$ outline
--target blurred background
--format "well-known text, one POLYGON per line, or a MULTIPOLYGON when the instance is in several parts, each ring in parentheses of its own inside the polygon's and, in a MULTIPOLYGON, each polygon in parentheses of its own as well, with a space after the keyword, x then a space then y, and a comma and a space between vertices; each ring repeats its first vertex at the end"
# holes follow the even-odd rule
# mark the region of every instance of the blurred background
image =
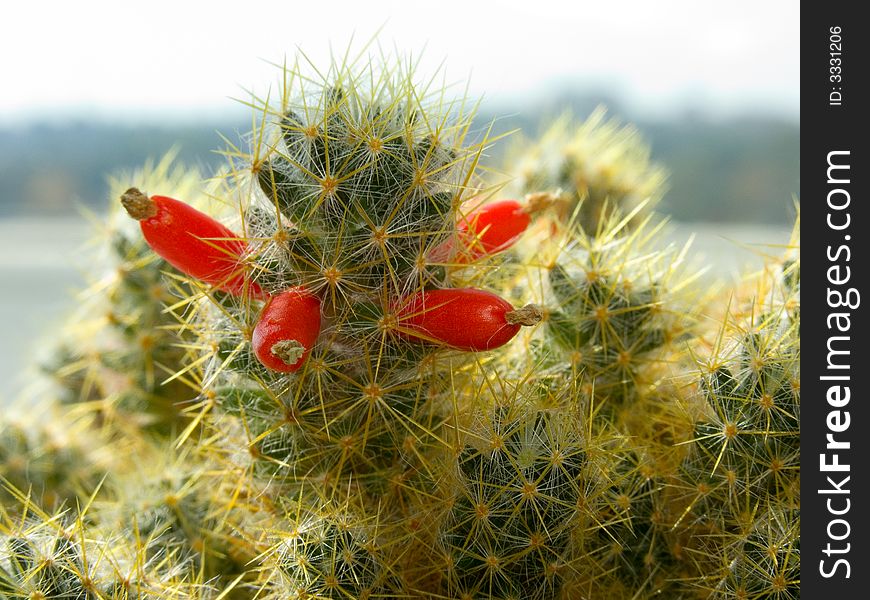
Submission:
POLYGON ((443 64, 457 95, 481 97, 480 124, 495 120, 498 132, 520 128, 529 137, 568 107, 581 119, 602 103, 611 115, 635 124, 650 145, 654 159, 672 172, 662 209, 674 218, 673 240, 682 241, 695 231, 697 250, 720 268, 737 272, 787 240, 799 186, 799 6, 787 0, 738 0, 720 4, 684 0, 583 2, 502 0, 498 2, 440 1, 292 3, 284 0, 185 2, 154 0, 147 3, 87 2, 18 3, 4 9, 6 26, 0 39, 4 84, 0 100, 0 389, 0 401, 19 393, 44 343, 75 302, 75 292, 83 285, 92 226, 82 212, 102 213, 107 205, 107 175, 135 168, 177 146, 181 161, 212 171, 221 165, 219 132, 234 140, 251 127, 251 115, 242 102, 253 93, 263 96, 278 89, 274 64, 302 52, 320 66, 350 46, 359 49, 376 35, 382 49, 419 57, 419 72, 431 73, 443 64))

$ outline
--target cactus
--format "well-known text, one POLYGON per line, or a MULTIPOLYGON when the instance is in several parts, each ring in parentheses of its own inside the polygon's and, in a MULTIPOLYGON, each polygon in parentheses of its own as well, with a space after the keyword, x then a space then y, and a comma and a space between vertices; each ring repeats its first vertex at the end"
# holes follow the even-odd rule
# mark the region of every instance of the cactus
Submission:
POLYGON ((548 193, 557 197, 556 209, 563 220, 570 219, 574 226, 591 236, 597 235, 613 214, 629 214, 639 208, 641 218, 661 199, 666 189, 667 170, 650 160, 650 150, 634 126, 621 124, 616 118, 607 119, 605 107, 599 107, 580 123, 567 112, 549 124, 538 141, 518 140, 508 154, 504 171, 514 178, 508 189, 517 194, 548 193))
MULTIPOLYGON (((713 597, 799 597, 800 438, 799 257, 792 256, 771 265, 745 285, 748 295, 738 295, 732 315, 711 335, 706 357, 697 357, 698 395, 691 410, 694 430, 689 451, 673 484, 676 504, 686 504, 674 526, 689 531, 699 529, 707 531, 703 552, 720 560, 704 566, 696 576, 699 587, 708 586, 713 597)), ((799 219, 791 245, 795 252, 799 245, 799 219)))
POLYGON ((72 329, 49 369, 60 384, 53 417, 68 430, 65 445, 49 444, 34 426, 0 421, 0 466, 9 502, 0 529, 0 597, 357 598, 730 598, 795 597, 799 575, 799 246, 730 293, 730 305, 699 286, 684 249, 660 244, 664 221, 648 212, 662 194, 663 174, 633 132, 597 113, 576 128, 563 118, 537 144, 523 143, 534 168, 508 167, 520 180, 520 200, 500 198, 503 187, 480 169, 492 140, 476 128, 466 99, 451 101, 441 87, 421 85, 405 63, 360 59, 313 71, 298 63, 284 69, 277 101, 251 100, 259 119, 245 142, 227 146, 227 169, 205 185, 196 171, 172 170, 170 158, 113 186, 129 215, 114 216, 109 254, 123 271, 81 308, 88 314, 114 315, 84 331, 72 329))
POLYGON ((86 509, 71 515, 69 511, 47 513, 22 497, 23 517, 11 518, 7 515, 0 515, 0 598, 84 598, 123 600, 178 597, 196 599, 212 598, 217 595, 213 586, 208 584, 191 568, 187 560, 165 546, 160 538, 148 536, 136 537, 105 530, 90 524, 86 509))
POLYGON ((669 359, 674 346, 692 335, 695 311, 677 291, 690 284, 694 275, 681 272, 684 252, 648 250, 650 239, 662 225, 648 218, 640 222, 632 232, 625 231, 629 215, 619 221, 612 220, 593 237, 582 232, 572 233, 557 256, 550 262, 547 277, 553 303, 547 322, 549 336, 584 372, 588 380, 602 396, 630 397, 643 387, 643 374, 656 364, 669 359))
POLYGON ((0 490, 0 498, 5 503, 15 501, 15 495, 12 490, 27 490, 40 506, 55 509, 74 502, 76 498, 89 493, 96 487, 103 472, 108 470, 110 464, 99 448, 86 439, 87 426, 83 427, 81 423, 71 427, 61 428, 56 422, 37 419, 15 418, 8 416, 0 424, 0 483, 6 483, 0 490))
POLYGON ((448 500, 450 508, 440 529, 440 541, 448 566, 448 589, 451 597, 548 598, 558 595, 565 572, 570 569, 572 534, 582 513, 578 514, 577 508, 596 488, 595 475, 587 457, 580 431, 560 420, 565 416, 550 412, 525 410, 502 406, 468 433, 473 437, 463 448, 457 460, 459 469, 454 487, 456 496, 448 500))

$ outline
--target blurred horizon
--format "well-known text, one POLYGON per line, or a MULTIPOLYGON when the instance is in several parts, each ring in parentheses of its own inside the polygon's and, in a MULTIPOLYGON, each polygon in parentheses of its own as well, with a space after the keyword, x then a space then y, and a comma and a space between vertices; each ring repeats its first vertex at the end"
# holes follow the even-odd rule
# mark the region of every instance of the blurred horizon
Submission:
MULTIPOLYGON (((696 89, 654 101, 642 98, 642 91, 629 92, 619 84, 594 80, 584 82, 568 77, 561 77, 548 82, 539 89, 526 91, 521 94, 497 95, 482 93, 478 96, 470 95, 471 99, 479 99, 487 112, 506 114, 518 110, 550 110, 581 99, 586 103, 592 98, 638 120, 649 121, 667 121, 689 116, 713 122, 723 122, 748 118, 762 118, 797 124, 801 121, 799 97, 779 102, 758 102, 755 98, 725 99, 712 96, 709 90, 696 89)), ((120 105, 108 107, 91 104, 67 105, 61 107, 41 108, 5 111, 0 108, 0 130, 14 130, 36 126, 82 122, 122 126, 191 125, 250 120, 249 98, 239 95, 222 97, 217 105, 191 107, 155 105, 131 107, 120 105)))
MULTIPOLYGON (((581 120, 602 104, 607 107, 609 116, 636 128, 650 148, 653 160, 664 165, 670 173, 669 186, 660 210, 680 221, 788 224, 793 216, 793 197, 799 195, 800 122, 787 116, 755 111, 729 116, 714 116, 702 106, 689 107, 669 117, 644 117, 635 113, 626 99, 613 90, 574 90, 567 87, 552 91, 545 100, 519 97, 511 105, 482 101, 474 123, 479 131, 493 124, 492 136, 519 130, 492 145, 486 163, 497 167, 504 152, 519 135, 533 139, 549 121, 568 110, 581 120)), ((77 203, 99 212, 108 205, 108 177, 140 167, 146 160, 156 159, 177 148, 179 163, 200 167, 206 177, 215 173, 226 161, 218 152, 225 146, 221 134, 237 144, 251 125, 248 109, 216 117, 206 114, 195 120, 169 116, 158 122, 84 118, 45 120, 0 127, 0 218, 19 216, 74 216, 71 207, 77 203)))

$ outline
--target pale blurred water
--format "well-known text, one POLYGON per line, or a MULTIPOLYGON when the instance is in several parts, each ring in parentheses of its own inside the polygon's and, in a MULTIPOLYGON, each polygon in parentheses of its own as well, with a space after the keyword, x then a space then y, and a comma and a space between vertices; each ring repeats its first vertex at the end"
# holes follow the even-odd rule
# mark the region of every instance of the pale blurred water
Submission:
POLYGON ((37 359, 51 343, 53 330, 56 331, 74 304, 74 294, 85 285, 82 269, 86 242, 91 234, 91 227, 82 220, 6 219, 0 221, 0 317, 0 404, 15 397, 34 378, 37 359))
MULTIPOLYGON (((51 346, 53 335, 74 306, 75 293, 84 286, 83 270, 93 249, 85 246, 91 235, 91 226, 83 220, 0 219, 0 314, 0 404, 19 395, 21 391, 34 376, 36 360, 51 346)), ((679 244, 685 243, 692 233, 696 234, 690 256, 710 265, 712 275, 727 281, 743 270, 761 266, 763 254, 778 255, 789 238, 789 229, 754 225, 692 224, 674 224, 667 239, 679 244)))

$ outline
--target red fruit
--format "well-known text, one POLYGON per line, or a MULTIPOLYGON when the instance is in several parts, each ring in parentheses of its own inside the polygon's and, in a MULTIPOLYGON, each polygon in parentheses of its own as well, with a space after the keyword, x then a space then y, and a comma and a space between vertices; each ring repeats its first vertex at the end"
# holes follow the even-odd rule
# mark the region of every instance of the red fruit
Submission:
POLYGON ((467 232, 469 240, 469 249, 473 256, 496 253, 506 249, 515 243, 530 224, 531 220, 530 216, 525 210, 522 204, 515 200, 502 200, 482 207, 470 214, 458 224, 458 230, 467 232))
POLYGON ((475 261, 482 257, 500 252, 512 246, 528 227, 531 221, 530 214, 522 204, 514 200, 500 200, 477 209, 460 220, 457 225, 460 248, 451 259, 454 252, 454 240, 449 240, 434 250, 431 256, 434 261, 451 260, 457 263, 466 263, 475 261))
POLYGON ((397 312, 398 330, 406 336, 440 343, 460 350, 473 351, 489 350, 503 345, 512 339, 523 325, 535 325, 542 319, 541 309, 535 305, 529 305, 517 310, 507 301, 492 293, 472 288, 456 289, 443 289, 420 292, 407 299, 397 312))
POLYGON ((182 272, 232 294, 264 298, 268 296, 258 285, 247 278, 241 259, 247 251, 247 244, 229 229, 211 217, 180 201, 164 196, 149 197, 135 188, 130 188, 121 197, 121 201, 130 216, 138 220, 145 239, 154 251, 172 265, 182 272))
POLYGON ((287 290, 271 298, 264 307, 252 335, 252 344, 255 355, 263 365, 272 370, 282 372, 294 372, 301 367, 311 350, 320 332, 321 320, 321 300, 302 287, 294 287, 287 290))

